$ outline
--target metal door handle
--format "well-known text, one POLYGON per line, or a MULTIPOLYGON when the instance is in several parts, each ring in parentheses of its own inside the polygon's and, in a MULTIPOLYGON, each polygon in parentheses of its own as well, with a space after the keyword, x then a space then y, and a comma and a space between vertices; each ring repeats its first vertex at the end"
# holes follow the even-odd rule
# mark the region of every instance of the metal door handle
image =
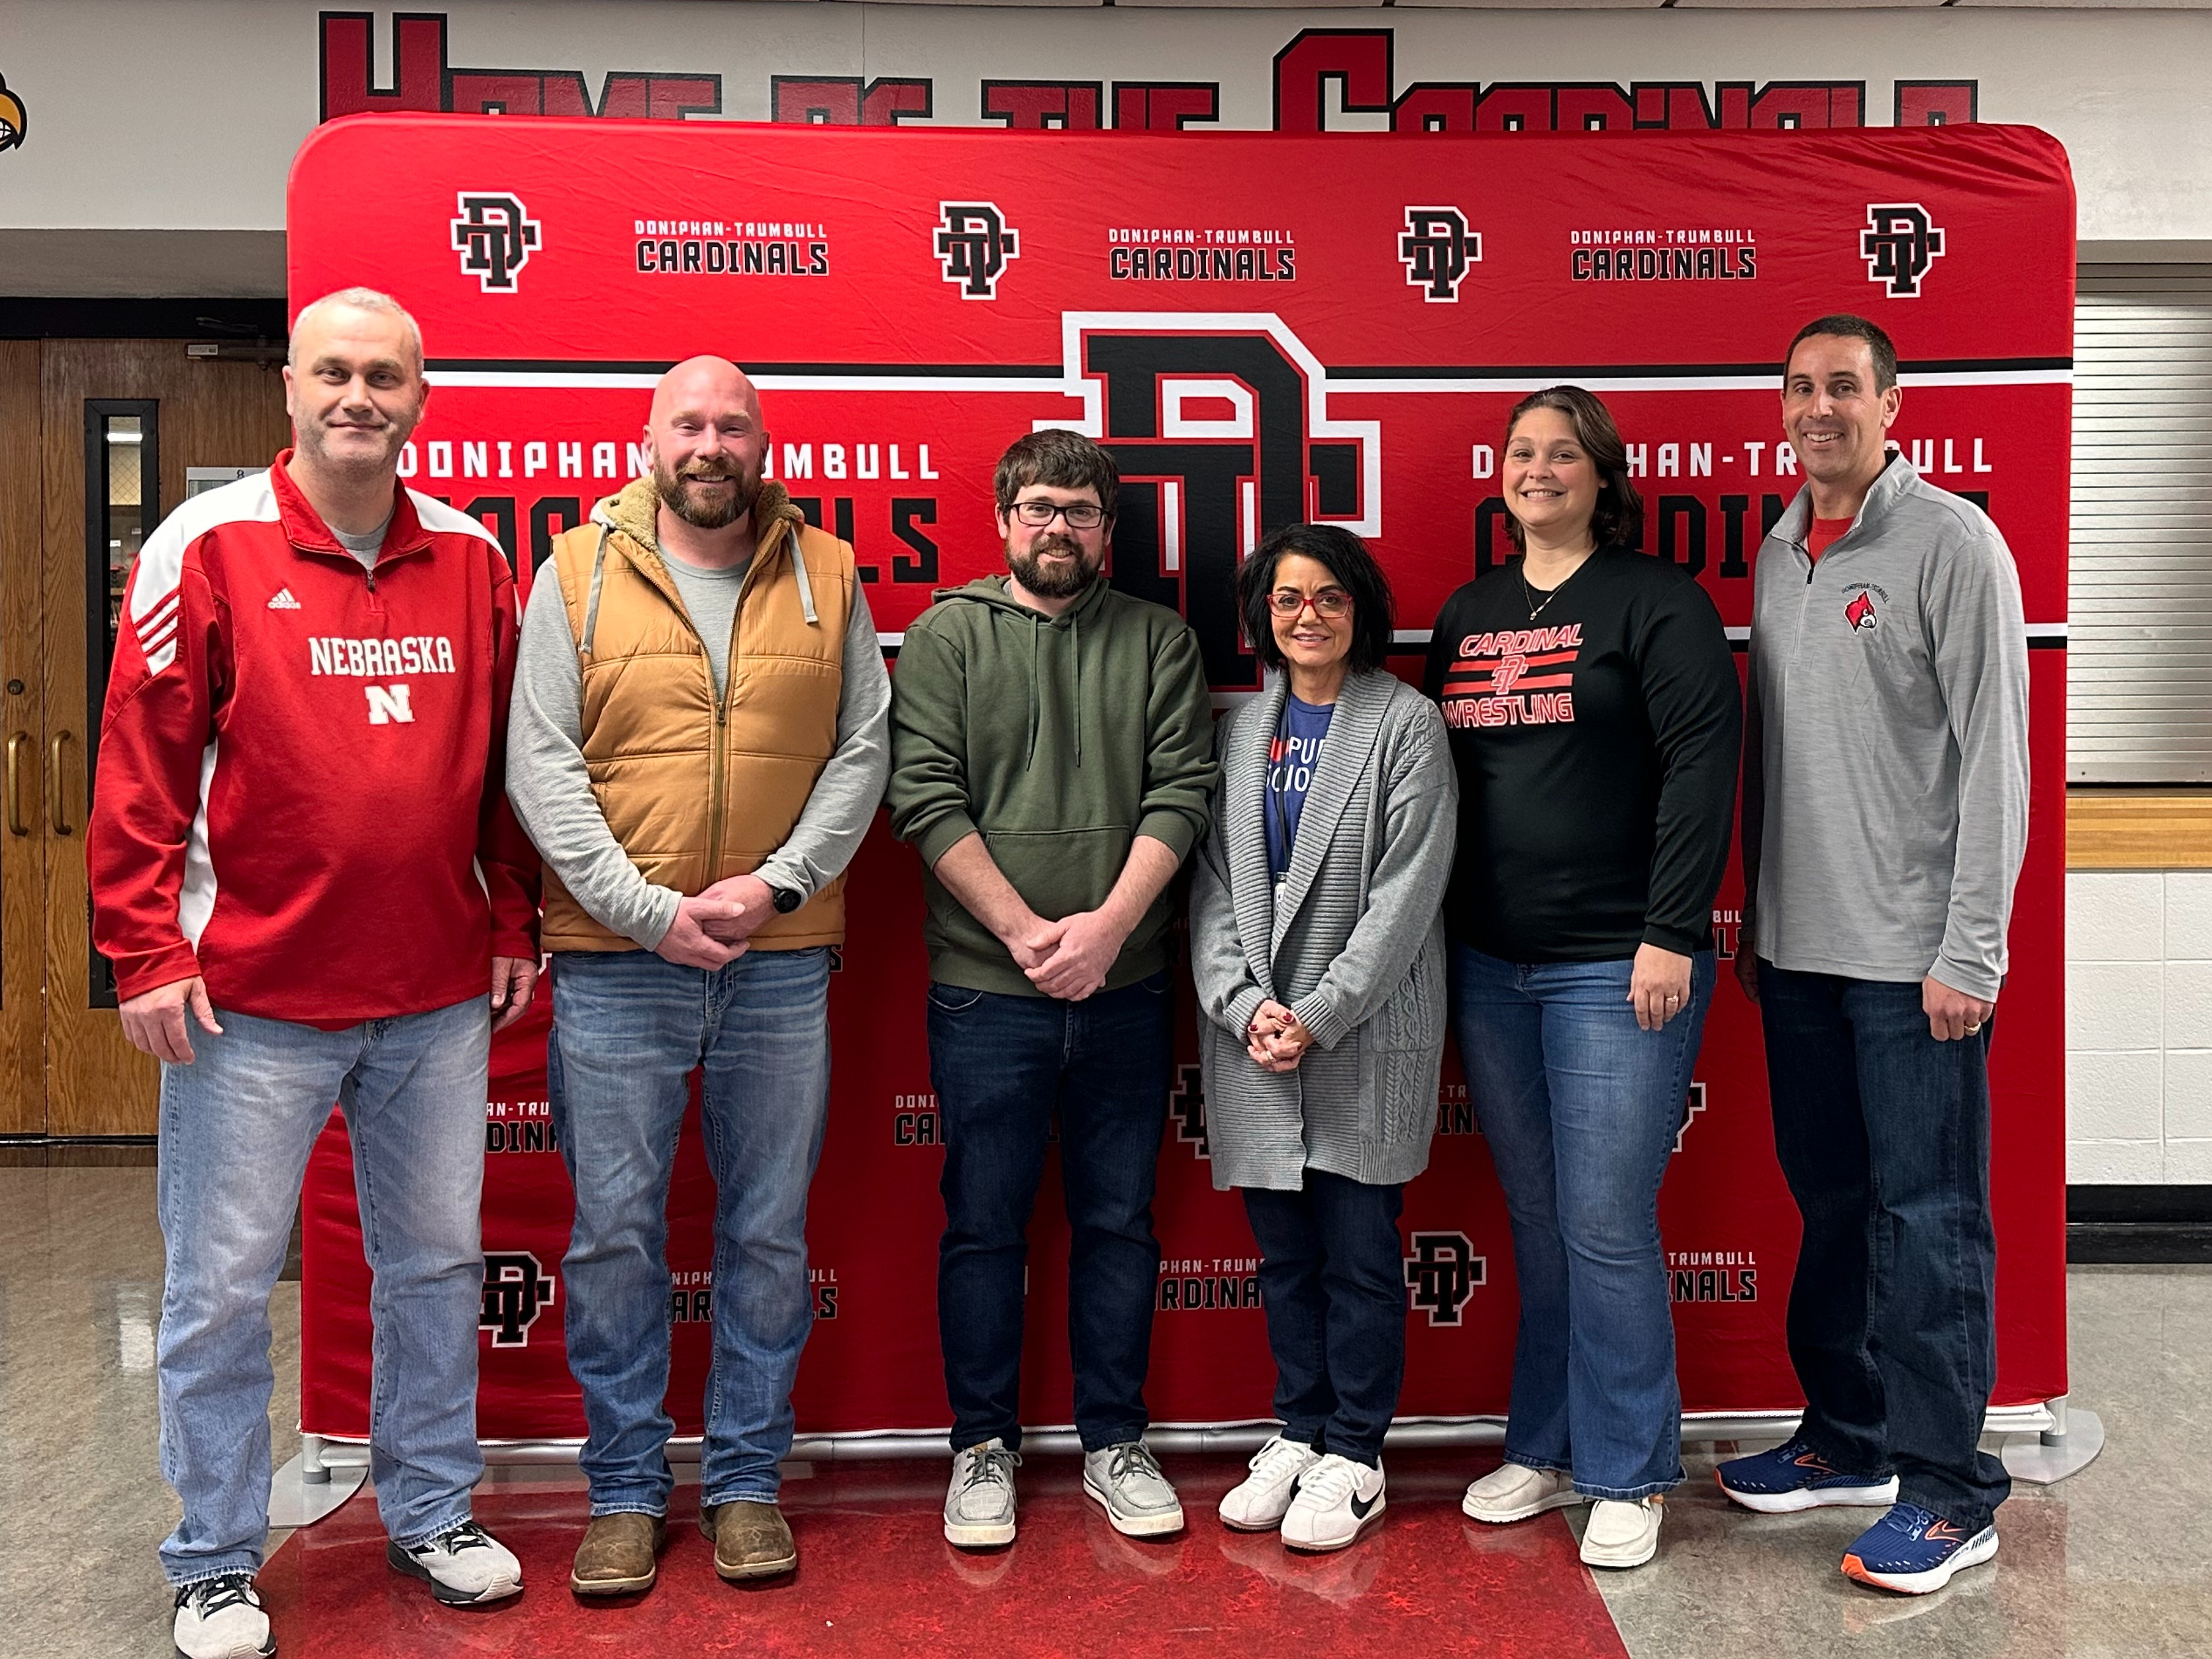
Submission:
POLYGON ((49 745, 48 803, 51 829, 56 836, 65 836, 72 833, 71 825, 66 821, 64 787, 63 757, 64 746, 71 741, 71 733, 65 731, 55 734, 49 745))
POLYGON ((21 791, 21 755, 22 747, 30 740, 27 732, 17 732, 8 738, 5 748, 5 788, 7 826, 9 833, 17 836, 28 836, 28 829, 22 818, 21 791))

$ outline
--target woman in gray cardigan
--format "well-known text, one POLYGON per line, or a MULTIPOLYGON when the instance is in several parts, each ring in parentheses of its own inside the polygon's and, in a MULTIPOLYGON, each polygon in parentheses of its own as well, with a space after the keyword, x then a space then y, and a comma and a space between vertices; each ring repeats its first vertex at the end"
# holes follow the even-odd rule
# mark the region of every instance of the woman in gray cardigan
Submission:
POLYGON ((1458 787, 1437 707, 1382 668, 1393 635, 1390 589, 1358 538, 1334 526, 1295 525, 1268 537, 1240 568, 1237 590, 1246 631, 1273 677, 1267 689, 1220 723, 1212 828, 1194 870, 1190 927, 1212 1174, 1217 1188, 1241 1188, 1256 1241, 1282 1430, 1252 1458, 1249 1476, 1221 1501, 1223 1522, 1241 1530, 1280 1529, 1290 1547, 1324 1551, 1350 1545, 1383 1510, 1381 1443, 1396 1407, 1404 1365, 1405 1310, 1399 1225, 1403 1184, 1426 1166, 1447 1013, 1441 902, 1452 863, 1458 787))

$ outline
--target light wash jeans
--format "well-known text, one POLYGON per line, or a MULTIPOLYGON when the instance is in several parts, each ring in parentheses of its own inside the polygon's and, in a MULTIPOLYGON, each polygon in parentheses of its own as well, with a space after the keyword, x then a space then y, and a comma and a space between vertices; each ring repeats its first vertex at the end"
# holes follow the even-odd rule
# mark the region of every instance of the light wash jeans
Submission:
POLYGON ((262 1565, 270 1478, 269 1295, 283 1263, 306 1164, 335 1102, 343 1108, 351 1136, 363 1242, 374 1275, 370 1469, 385 1528, 401 1545, 419 1543, 470 1517, 470 1492, 483 1472, 474 1419, 483 1276, 479 1228, 489 1030, 488 996, 434 1012, 368 1022, 334 1032, 218 1009, 221 1036, 192 1027, 193 1063, 161 1067, 157 1194, 167 1269, 157 1354, 162 1473, 182 1500, 183 1518, 159 1551, 166 1577, 177 1586, 262 1565))
POLYGON ((705 1395, 702 1504, 775 1500, 794 1430, 790 1394, 813 1315, 805 1236, 807 1192, 823 1143, 830 1074, 826 948, 750 951, 716 971, 672 964, 652 951, 561 952, 553 957, 554 1024, 547 1056, 551 1112, 575 1194, 575 1222, 563 1268, 568 1360, 583 1394, 588 1437, 580 1455, 594 1516, 628 1511, 665 1516, 674 1482, 667 1461, 672 1281, 666 1263, 667 1200, 691 1071, 704 1067, 704 1146, 718 1191, 712 1293, 713 1356, 705 1395))
POLYGON ((1668 1490, 1682 1480, 1674 1329, 1656 1210, 1661 1178, 1686 1116, 1689 1084, 1717 973, 1711 951, 1693 957, 1688 1006, 1656 1033, 1640 1030, 1627 1000, 1633 960, 1514 965, 1455 942, 1450 950, 1454 1021, 1475 1111, 1500 1179, 1510 1217, 1521 1308, 1504 1457, 1528 1468, 1571 1472, 1577 1492, 1625 1501, 1668 1490))

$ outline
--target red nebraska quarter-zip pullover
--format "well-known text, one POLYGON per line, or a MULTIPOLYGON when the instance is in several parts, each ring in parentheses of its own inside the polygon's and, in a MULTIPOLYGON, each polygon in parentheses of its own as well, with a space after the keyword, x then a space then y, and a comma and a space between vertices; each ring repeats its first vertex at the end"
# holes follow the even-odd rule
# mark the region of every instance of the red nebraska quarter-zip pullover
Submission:
POLYGON ((268 471, 185 501, 149 537, 131 574, 106 703, 87 842, 96 946, 113 963, 122 999, 200 974, 217 1008, 331 1028, 443 1007, 488 992, 492 955, 535 957, 539 863, 505 802, 501 764, 518 624, 514 579, 501 549, 476 519, 402 487, 373 574, 343 548, 285 471, 289 450, 268 471))

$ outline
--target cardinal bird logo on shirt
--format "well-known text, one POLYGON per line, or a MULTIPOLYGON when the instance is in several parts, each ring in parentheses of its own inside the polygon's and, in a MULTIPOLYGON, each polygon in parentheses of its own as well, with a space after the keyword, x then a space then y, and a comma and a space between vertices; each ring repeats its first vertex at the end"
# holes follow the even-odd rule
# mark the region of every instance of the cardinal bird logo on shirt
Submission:
POLYGON ((1876 615, 1870 593, 1862 591, 1848 605, 1845 613, 1847 621, 1854 630, 1864 629, 1872 630, 1876 625, 1876 615))
POLYGON ((1502 658, 1492 670, 1492 695, 1502 696, 1510 693, 1514 684, 1522 677, 1528 668, 1525 657, 1519 654, 1510 654, 1502 658))

